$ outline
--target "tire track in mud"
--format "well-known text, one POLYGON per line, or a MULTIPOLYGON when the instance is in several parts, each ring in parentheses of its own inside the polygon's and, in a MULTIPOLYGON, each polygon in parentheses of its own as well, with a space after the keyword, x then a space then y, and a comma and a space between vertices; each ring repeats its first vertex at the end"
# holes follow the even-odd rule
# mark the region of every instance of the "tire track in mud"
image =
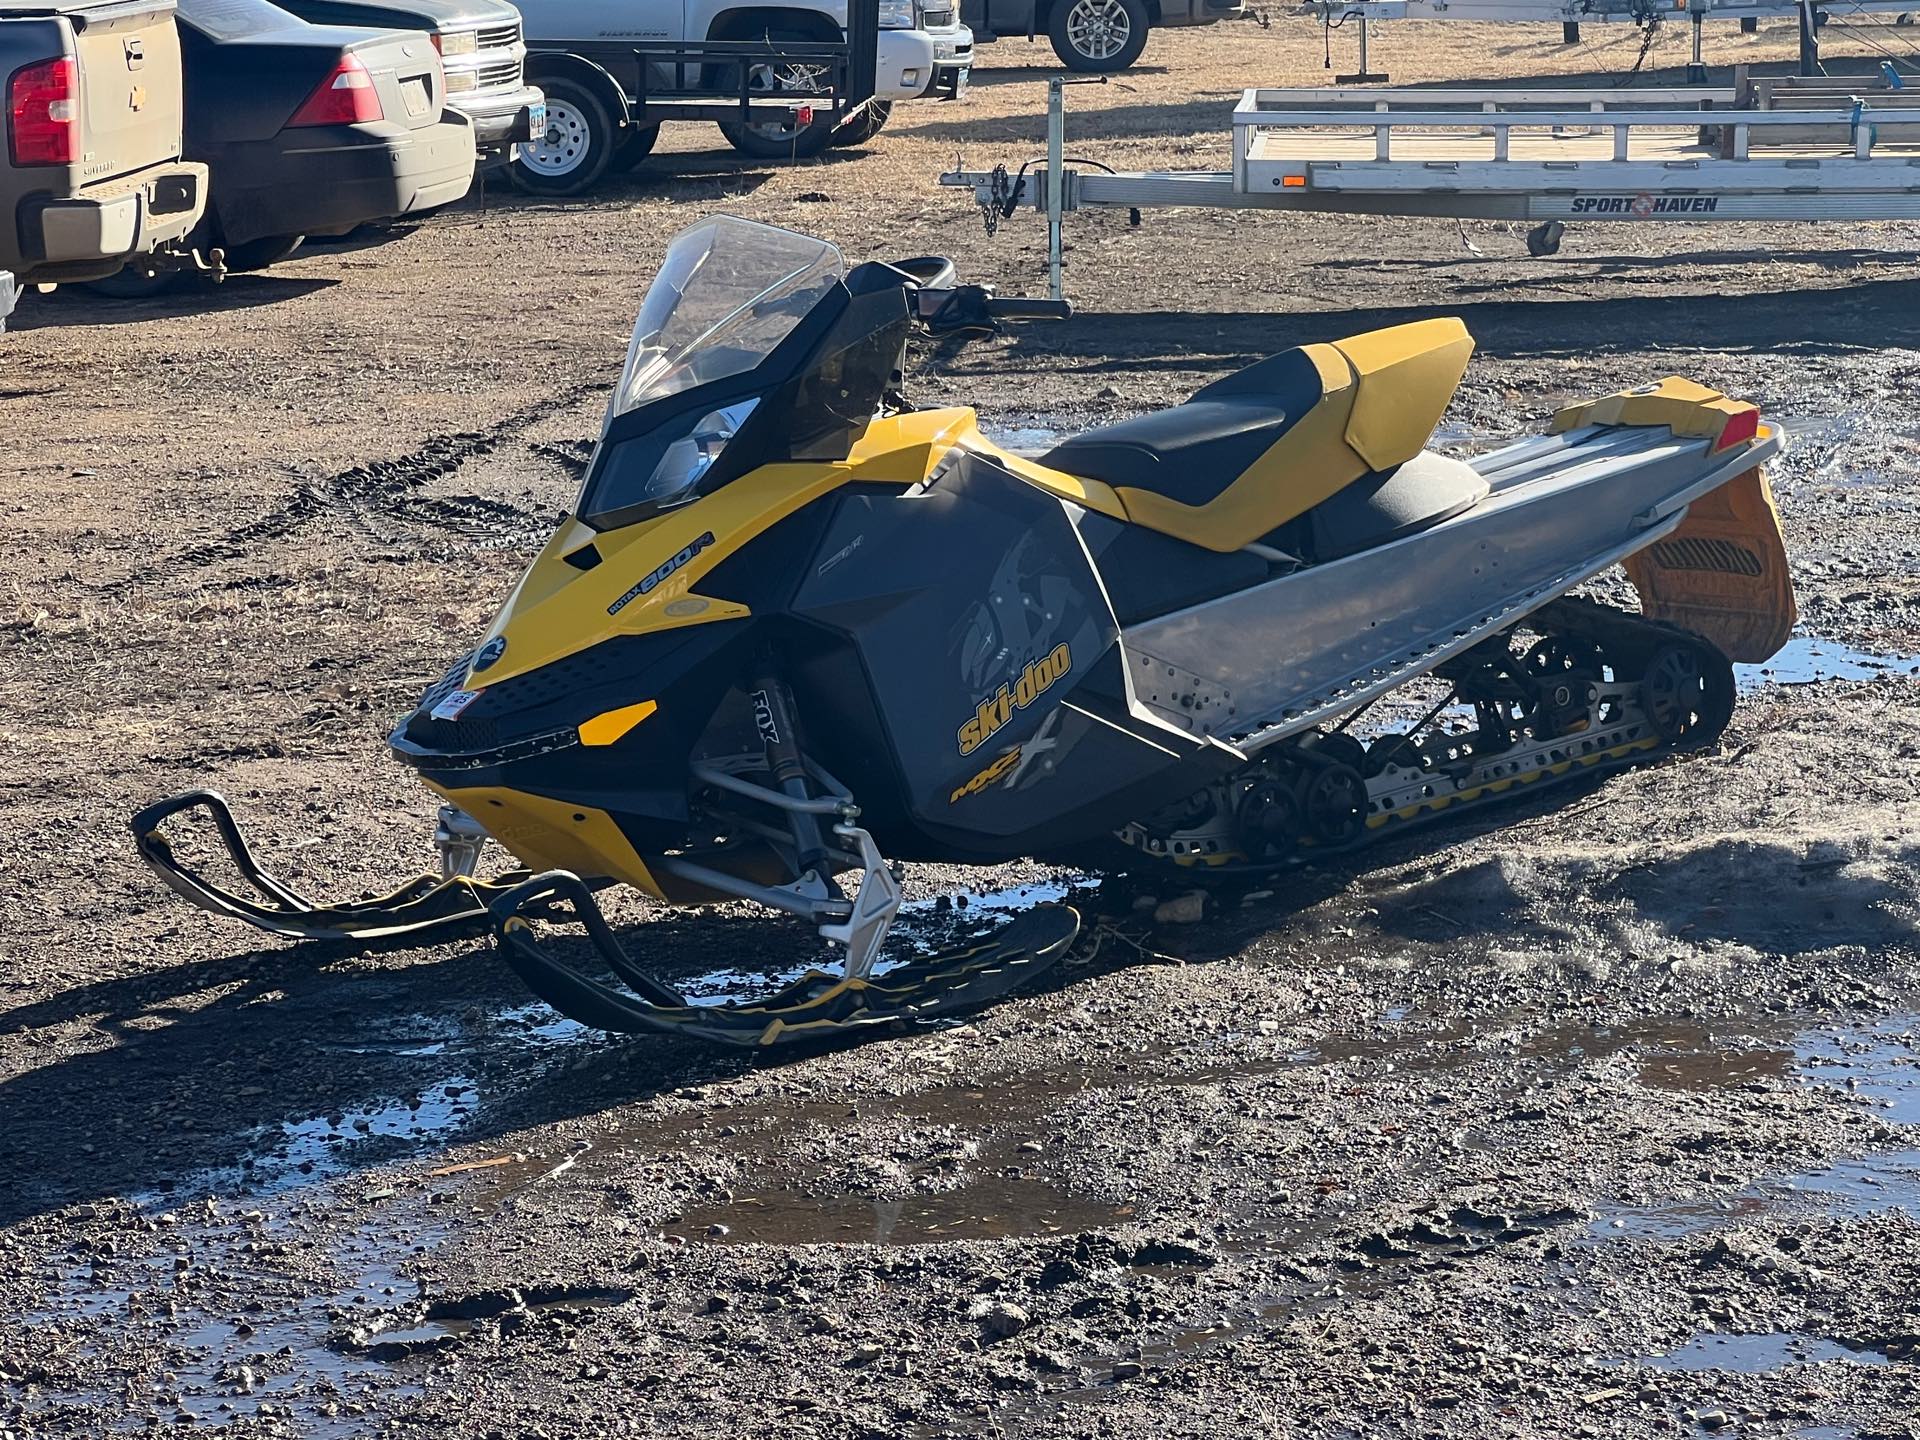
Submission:
MULTIPOLYGON (((611 388, 609 381, 580 382, 531 406, 509 413, 482 430, 433 435, 413 451, 393 458, 371 461, 301 485, 277 508, 224 534, 143 565, 107 588, 114 596, 150 584, 166 576, 250 554, 264 542, 287 538, 314 520, 330 514, 343 514, 370 538, 381 544, 397 543, 371 523, 371 513, 442 524, 470 538, 498 538, 500 524, 509 516, 524 519, 512 506, 478 497, 452 501, 410 493, 508 442, 537 423, 611 388)), ((553 447, 533 446, 536 454, 553 447)))

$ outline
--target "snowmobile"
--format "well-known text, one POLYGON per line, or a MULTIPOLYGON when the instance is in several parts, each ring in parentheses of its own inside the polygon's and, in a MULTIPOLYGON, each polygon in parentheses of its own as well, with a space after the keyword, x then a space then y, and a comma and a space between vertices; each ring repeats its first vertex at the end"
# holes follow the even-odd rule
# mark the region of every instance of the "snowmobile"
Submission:
POLYGON ((888 966, 883 946, 903 902, 897 860, 979 863, 1076 854, 1098 838, 1167 864, 1228 873, 1324 859, 1437 816, 1710 743, 1728 721, 1736 691, 1730 660, 1765 660, 1787 639, 1796 615, 1778 518, 1760 466, 1782 443, 1753 406, 1675 378, 1561 410, 1543 434, 1465 461, 1427 448, 1474 349, 1460 321, 1440 318, 1287 350, 1204 387, 1183 404, 1069 437, 1035 459, 992 443, 968 408, 915 409, 902 394, 909 338, 973 333, 1057 308, 960 283, 943 259, 847 265, 831 243, 718 216, 678 235, 648 290, 578 498, 482 637, 391 732, 390 749, 440 796, 440 869, 383 896, 327 905, 306 899, 262 868, 216 792, 181 794, 133 818, 139 852, 186 899, 282 935, 368 940, 489 922, 504 958, 541 999, 591 1026, 760 1045, 942 1015, 1003 993, 1059 959, 1081 923, 1069 905, 1038 906, 979 942, 888 966), (696 1004, 635 962, 594 899, 614 882, 677 906, 744 900, 800 917, 843 957, 753 1001, 696 1004), (174 854, 165 823, 190 809, 208 812, 252 896, 214 882, 174 854), (1474 718, 1468 730, 1424 717, 1368 735, 1354 718, 1417 681, 1474 718), (1638 614, 1567 593, 1621 563, 1641 600, 1638 614), (542 923, 582 924, 598 965, 558 957, 542 923), (481 848, 490 837, 527 868, 479 879, 481 848))

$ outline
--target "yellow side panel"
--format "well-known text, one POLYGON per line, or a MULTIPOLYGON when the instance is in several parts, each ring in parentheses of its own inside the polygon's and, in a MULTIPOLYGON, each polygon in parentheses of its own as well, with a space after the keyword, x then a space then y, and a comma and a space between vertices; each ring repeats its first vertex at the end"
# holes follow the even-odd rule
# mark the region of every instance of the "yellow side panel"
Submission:
POLYGON ((607 876, 661 899, 661 892, 648 867, 604 810, 578 807, 540 796, 501 787, 442 788, 428 784, 475 820, 531 870, 565 869, 587 878, 607 876))
POLYGON ((618 635, 649 632, 746 616, 746 606, 697 593, 697 583, 713 568, 772 525, 847 482, 852 474, 846 465, 795 463, 763 466, 694 503, 634 525, 595 534, 574 520, 565 521, 520 581, 486 638, 504 635, 508 646, 499 664, 470 676, 466 689, 477 689, 526 673, 618 635), (602 561, 590 570, 578 570, 563 557, 592 541, 602 561), (658 567, 684 554, 683 562, 643 591, 639 587, 658 567))
POLYGON ((1624 568, 1638 591, 1645 615, 1682 626, 1710 639, 1735 662, 1757 663, 1772 657, 1787 640, 1797 619, 1797 608, 1778 514, 1762 469, 1756 467, 1691 503, 1678 530, 1627 559, 1624 568))
POLYGON ((1655 384, 1561 409, 1554 417, 1548 432, 1556 434, 1589 425, 1669 426, 1677 437, 1719 437, 1731 415, 1755 408, 1749 403, 1733 400, 1722 393, 1681 377, 1669 377, 1655 384))
POLYGON ((1347 428, 1346 441, 1371 470, 1385 470, 1407 462, 1420 453, 1450 403, 1472 355, 1475 344, 1462 321, 1447 317, 1392 327, 1335 342, 1334 347, 1353 365, 1358 390, 1347 428))
POLYGON ((593 747, 612 745, 658 709, 657 701, 647 700, 602 713, 580 723, 577 728, 581 745, 593 747))

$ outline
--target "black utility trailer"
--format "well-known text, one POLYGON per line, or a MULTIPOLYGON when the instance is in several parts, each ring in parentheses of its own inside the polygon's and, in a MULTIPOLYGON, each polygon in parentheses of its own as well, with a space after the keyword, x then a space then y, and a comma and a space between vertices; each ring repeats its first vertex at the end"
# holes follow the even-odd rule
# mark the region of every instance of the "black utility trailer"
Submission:
POLYGON ((662 122, 706 121, 718 124, 739 149, 741 134, 763 137, 757 155, 802 158, 819 152, 839 127, 875 100, 878 47, 878 0, 848 0, 848 28, 842 40, 779 38, 685 41, 569 41, 563 49, 529 41, 528 77, 547 91, 551 162, 545 175, 535 156, 524 153, 512 170, 517 184, 536 193, 564 195, 582 192, 608 172, 629 169, 650 153, 662 122))

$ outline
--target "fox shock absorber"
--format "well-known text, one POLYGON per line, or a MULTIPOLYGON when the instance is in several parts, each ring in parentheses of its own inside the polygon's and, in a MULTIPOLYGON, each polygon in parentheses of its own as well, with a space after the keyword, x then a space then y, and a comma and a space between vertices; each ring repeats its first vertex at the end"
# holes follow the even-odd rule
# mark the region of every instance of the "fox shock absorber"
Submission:
MULTIPOLYGON (((791 798, 803 800, 812 798, 799 740, 791 692, 768 664, 758 672, 749 695, 756 727, 774 785, 791 798)), ((829 858, 817 815, 796 810, 787 812, 797 851, 798 869, 803 873, 812 869, 824 877, 830 873, 829 858)))

